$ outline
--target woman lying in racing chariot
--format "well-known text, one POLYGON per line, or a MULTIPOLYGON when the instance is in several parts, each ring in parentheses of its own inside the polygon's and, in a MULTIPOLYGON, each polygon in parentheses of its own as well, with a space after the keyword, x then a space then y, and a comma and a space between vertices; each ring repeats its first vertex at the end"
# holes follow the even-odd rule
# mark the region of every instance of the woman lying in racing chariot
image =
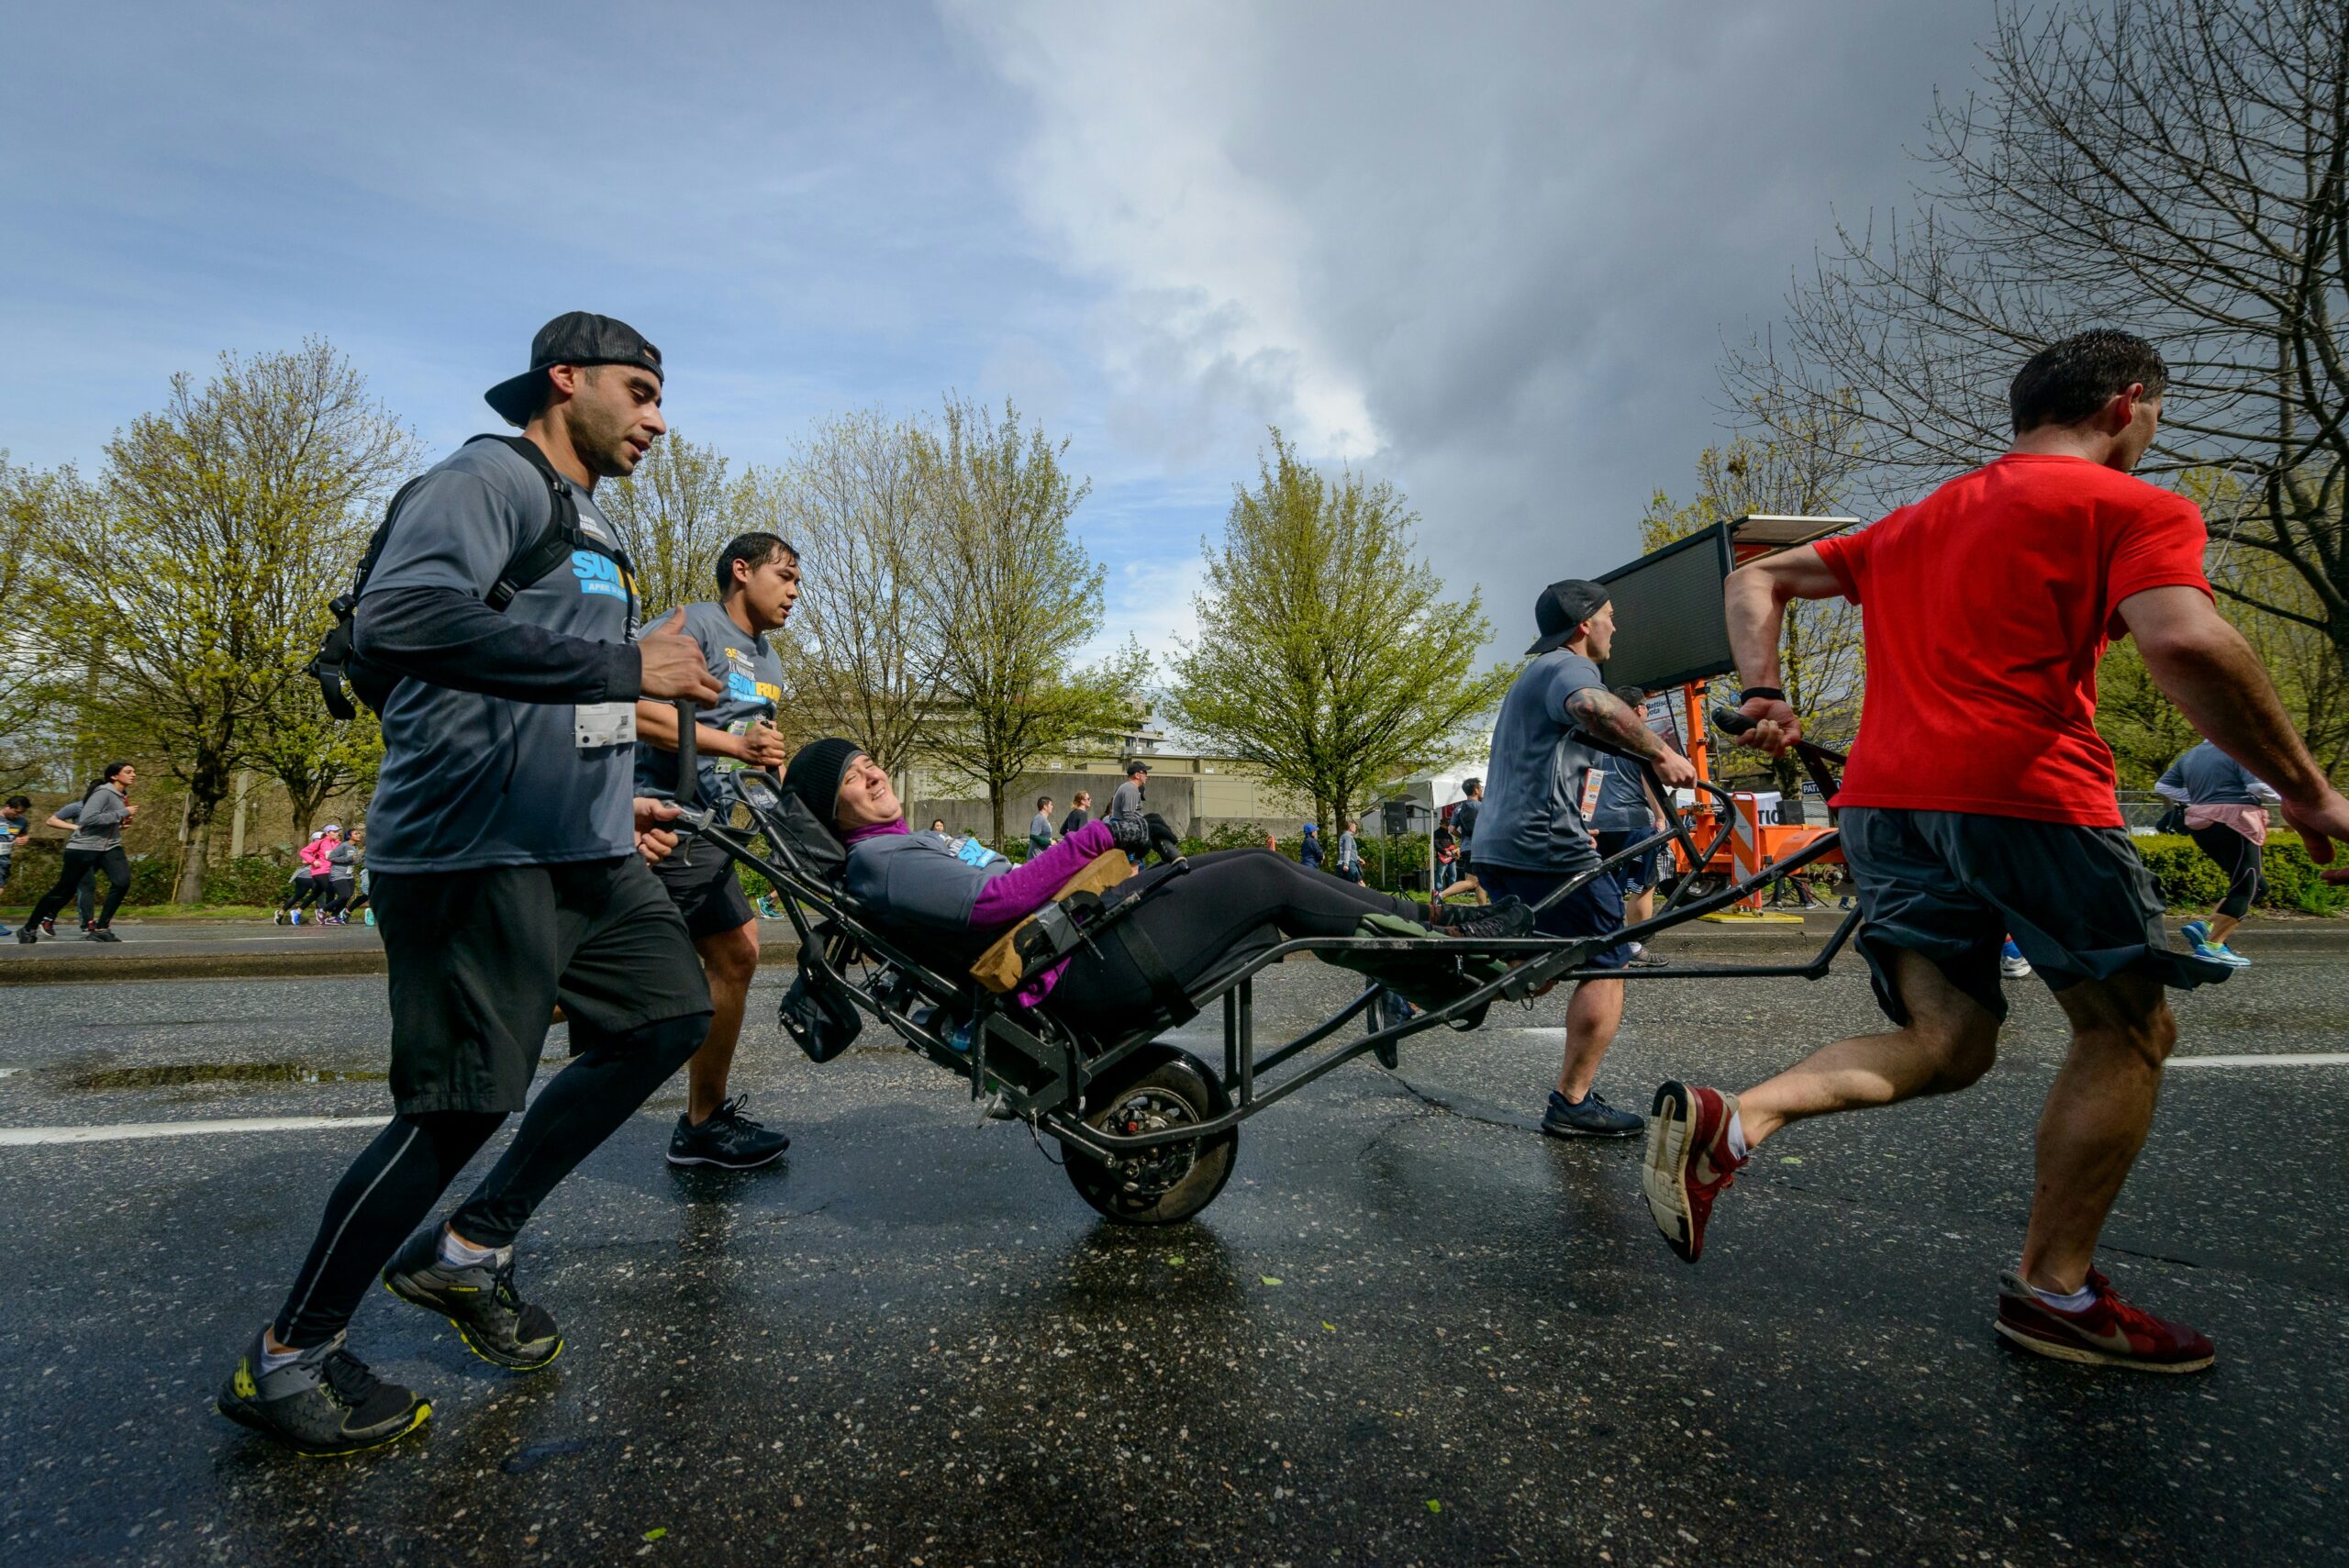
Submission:
MULTIPOLYGON (((1532 912, 1518 901, 1456 910, 1438 909, 1319 873, 1264 849, 1200 853, 1183 867, 1164 862, 1117 884, 1104 895, 1106 905, 1144 899, 1117 928, 1128 940, 1081 944, 1064 962, 1029 981, 1019 999, 1031 1006, 1049 994, 1055 1016, 1086 1032, 1120 1030, 1160 995, 1133 953, 1138 947, 1152 955, 1163 974, 1188 992, 1215 973, 1286 938, 1409 937, 1473 940, 1523 936, 1532 929, 1532 912)), ((1063 886, 1106 851, 1177 858, 1180 843, 1161 816, 1091 821, 1019 866, 970 840, 959 852, 936 835, 911 833, 888 773, 855 743, 835 737, 804 746, 789 762, 784 784, 846 847, 846 891, 887 924, 938 943, 965 967, 1011 928, 1051 903, 1063 886)), ((1386 962, 1366 954, 1359 965, 1415 1001, 1444 998, 1413 995, 1435 970, 1425 963, 1386 962)))

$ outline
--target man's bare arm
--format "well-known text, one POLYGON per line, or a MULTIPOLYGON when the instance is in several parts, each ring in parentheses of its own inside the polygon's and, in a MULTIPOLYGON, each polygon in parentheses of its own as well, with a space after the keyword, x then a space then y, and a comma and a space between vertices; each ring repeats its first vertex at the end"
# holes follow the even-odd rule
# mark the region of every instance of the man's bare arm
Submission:
MULTIPOLYGON (((672 703, 640 701, 636 706, 638 740, 662 750, 675 751, 678 744, 677 711, 672 703)), ((726 731, 696 724, 696 745, 701 755, 740 757, 744 750, 739 738, 726 731)))
MULTIPOLYGON (((1780 648, 1786 607, 1794 599, 1821 599, 1839 595, 1842 587, 1814 547, 1807 546, 1768 556, 1731 572, 1724 584, 1724 610, 1732 655, 1737 670, 1747 685, 1776 687, 1781 684, 1780 648)), ((1758 696, 1740 706, 1755 726, 1733 738, 1735 742, 1778 757, 1801 737, 1800 718, 1787 701, 1758 696)))
POLYGON ((1565 705, 1568 717, 1587 734, 1629 753, 1653 762, 1666 784, 1686 785, 1694 779, 1694 769, 1686 759, 1664 743, 1647 724, 1643 715, 1601 687, 1586 687, 1570 694, 1565 705))
POLYGON ((2133 594, 2118 606, 2156 684, 2178 705, 2197 730, 2279 793, 2287 820, 2303 834, 2312 859, 2326 863, 2332 858, 2329 840, 2349 837, 2349 806, 2312 759, 2256 655, 2199 588, 2175 584, 2133 594))
POLYGON ((1736 667, 1748 685, 1780 685, 1780 642, 1787 604, 1796 599, 1815 600, 1839 596, 1842 587, 1814 547, 1807 546, 1768 556, 1734 570, 1725 581, 1724 606, 1731 651, 1736 667))

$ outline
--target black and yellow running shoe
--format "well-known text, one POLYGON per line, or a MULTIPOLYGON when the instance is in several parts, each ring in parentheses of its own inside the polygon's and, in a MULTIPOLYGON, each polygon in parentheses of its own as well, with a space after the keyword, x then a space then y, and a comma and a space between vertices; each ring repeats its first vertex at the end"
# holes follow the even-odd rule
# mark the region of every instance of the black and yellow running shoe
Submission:
POLYGON ((293 1362, 263 1372, 263 1342, 258 1332, 217 1396, 217 1407, 222 1415, 300 1453, 313 1457, 340 1456, 384 1445, 419 1428, 430 1415, 430 1405, 409 1389, 380 1380, 345 1349, 344 1336, 303 1351, 293 1362))
POLYGON ((543 1307, 521 1301, 514 1284, 515 1255, 512 1246, 499 1249, 491 1259, 475 1265, 454 1265, 440 1259, 439 1249, 440 1227, 434 1225, 412 1236, 386 1265, 383 1277, 386 1288, 402 1299, 447 1318, 473 1353, 497 1365, 518 1371, 536 1371, 551 1362, 562 1352, 562 1340, 553 1318, 543 1307))

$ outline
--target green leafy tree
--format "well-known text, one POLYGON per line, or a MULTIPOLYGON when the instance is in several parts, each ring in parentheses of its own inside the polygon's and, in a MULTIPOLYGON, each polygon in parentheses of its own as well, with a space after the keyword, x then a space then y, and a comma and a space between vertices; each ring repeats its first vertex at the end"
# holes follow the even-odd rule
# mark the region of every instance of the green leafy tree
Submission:
POLYGON ((329 619, 328 602, 351 572, 392 480, 417 461, 416 440, 367 391, 363 377, 328 344, 313 339, 296 351, 222 357, 214 376, 200 386, 186 373, 174 376, 163 408, 137 417, 107 444, 98 479, 86 484, 69 469, 50 478, 42 530, 50 562, 33 626, 45 652, 64 667, 90 669, 83 703, 93 731, 139 738, 138 754, 160 753, 186 789, 187 844, 176 896, 191 904, 201 898, 211 824, 262 717, 314 652, 329 619))
POLYGON ((595 492, 597 505, 618 529, 636 573, 639 595, 647 617, 692 602, 712 599, 716 593, 714 569, 718 556, 730 539, 756 528, 756 483, 729 478, 729 460, 712 446, 693 443, 672 431, 655 443, 629 478, 602 482, 595 492))
POLYGON ((934 523, 931 557, 912 577, 938 640, 935 706, 927 726, 924 755, 943 771, 985 790, 996 842, 1005 841, 1008 790, 1036 762, 1082 746, 1113 740, 1132 725, 1151 663, 1136 645, 1088 664, 1077 656, 1101 626, 1105 575, 1071 532, 1070 520, 1090 488, 1064 467, 1067 440, 1053 443, 1039 426, 1023 430, 1016 408, 1007 401, 1001 411, 950 395, 938 426, 919 430, 913 445, 923 503, 934 523))
POLYGON ((306 842, 319 810, 329 798, 351 792, 371 793, 384 753, 380 726, 373 712, 361 706, 355 721, 338 721, 325 708, 314 682, 299 681, 288 684, 266 701, 249 729, 250 739, 244 751, 246 765, 278 783, 287 794, 295 844, 306 842))
POLYGON ((60 706, 70 707, 71 691, 36 637, 26 634, 28 622, 39 612, 49 554, 39 537, 47 521, 57 514, 56 477, 14 466, 0 450, 0 794, 13 793, 39 775, 51 774, 72 742, 71 728, 59 722, 60 706))
POLYGON ((853 737, 893 773, 907 766, 935 709, 945 651, 935 595, 925 591, 922 580, 938 570, 941 544, 936 516, 926 498, 920 432, 913 423, 863 410, 824 423, 780 469, 757 474, 755 508, 802 551, 802 589, 778 651, 784 663, 795 740, 833 732, 853 737))
POLYGON ((1470 756, 1516 671, 1513 665, 1478 666, 1478 654, 1492 632, 1477 593, 1449 602, 1431 564, 1412 553, 1417 518, 1393 486, 1345 470, 1331 477, 1305 463, 1276 428, 1254 488, 1236 488, 1220 548, 1204 547, 1206 586, 1196 601, 1201 633, 1173 662, 1172 717, 1207 745, 1254 762, 1275 782, 1308 799, 1323 830, 1355 811, 1377 784, 1470 756))

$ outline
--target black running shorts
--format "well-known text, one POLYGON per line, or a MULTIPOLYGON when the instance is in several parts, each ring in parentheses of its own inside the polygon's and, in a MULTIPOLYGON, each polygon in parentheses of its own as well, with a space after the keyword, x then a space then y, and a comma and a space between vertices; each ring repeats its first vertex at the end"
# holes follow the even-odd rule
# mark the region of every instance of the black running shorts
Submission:
POLYGON ((1908 1020, 1893 982, 1893 951, 1910 950, 1931 960, 1954 984, 2002 1021, 2007 1015, 1998 962, 2002 941, 2010 934, 2039 976, 2054 991, 2126 973, 2141 973, 2182 989, 2227 978, 2230 969, 2168 948, 2159 891, 2124 830, 1951 812, 1852 806, 1838 813, 1842 846, 1865 918, 1854 941, 1870 966, 1878 1004, 1897 1025, 1908 1020))
POLYGON ((619 1036, 656 1021, 711 1011, 701 965, 674 905, 640 857, 569 863, 413 874, 375 872, 371 887, 385 951, 393 1023, 390 1081, 396 1108, 401 1114, 453 1111, 508 1113, 521 1111, 558 1002, 576 1029, 619 1036))
MULTIPOLYGON (((1603 937, 1621 929, 1625 924, 1621 885, 1612 873, 1597 878, 1539 913, 1534 929, 1540 935, 1570 939, 1603 937)), ((1513 895, 1531 906, 1538 903, 1571 876, 1488 865, 1479 875, 1480 886, 1497 900, 1513 895)), ((1607 969, 1625 968, 1632 956, 1628 943, 1616 943, 1585 957, 1582 967, 1607 969)))
POLYGON ((731 860, 717 846, 683 837, 675 851, 652 867, 655 876, 668 893, 684 919, 689 935, 696 940, 732 931, 756 919, 755 910, 741 887, 731 860))

